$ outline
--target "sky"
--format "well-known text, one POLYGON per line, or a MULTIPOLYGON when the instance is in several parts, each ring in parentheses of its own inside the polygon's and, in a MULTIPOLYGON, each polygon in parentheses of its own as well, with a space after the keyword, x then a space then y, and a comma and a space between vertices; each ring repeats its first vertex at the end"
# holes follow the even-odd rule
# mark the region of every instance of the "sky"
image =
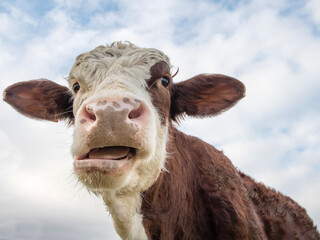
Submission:
MULTIPOLYGON (((320 0, 239 1, 201 0, 196 1, 178 0, 151 1, 147 0, 136 1, 70 0, 42 1, 2 0, 0 6, 0 93, 12 83, 39 78, 47 78, 65 86, 68 72, 77 56, 98 46, 117 41, 129 41, 139 46, 160 49, 170 57, 172 65, 180 70, 175 81, 184 80, 201 73, 220 73, 240 79, 246 86, 246 97, 233 108, 214 118, 198 119, 187 118, 177 127, 183 132, 203 139, 225 153, 239 170, 292 198, 305 208, 316 225, 320 225, 320 73, 320 0)), ((67 124, 32 120, 20 115, 4 102, 0 102, 0 239, 12 240, 63 239, 119 239, 113 228, 112 221, 101 200, 82 187, 73 173, 70 146, 72 142, 72 127, 68 129, 67 124)))

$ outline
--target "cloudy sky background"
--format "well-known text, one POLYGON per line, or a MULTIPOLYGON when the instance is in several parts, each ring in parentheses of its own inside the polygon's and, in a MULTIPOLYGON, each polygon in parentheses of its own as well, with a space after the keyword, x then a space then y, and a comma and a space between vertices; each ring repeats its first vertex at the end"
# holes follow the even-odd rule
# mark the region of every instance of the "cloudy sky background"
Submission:
MULTIPOLYGON (((304 1, 289 0, 265 1, 203 1, 168 0, 160 1, 131 1, 127 0, 109 1, 90 0, 68 1, 39 1, 5 0, 0 2, 0 93, 7 86, 15 82, 44 77, 63 84, 76 56, 97 46, 119 40, 128 40, 140 46, 158 48, 170 56, 172 64, 180 69, 175 81, 183 80, 200 73, 220 73, 232 76, 244 82, 247 88, 246 97, 235 107, 219 116, 209 119, 186 119, 178 128, 185 132, 200 137, 224 152, 240 170, 291 197, 304 207, 314 220, 316 225, 320 225, 320 34, 320 0, 304 1)), ((8 105, 0 100, 0 239, 118 239, 112 225, 112 221, 102 204, 102 200, 90 194, 78 184, 72 173, 72 161, 69 150, 72 139, 72 128, 68 129, 64 123, 51 123, 32 120, 18 114, 8 105)))

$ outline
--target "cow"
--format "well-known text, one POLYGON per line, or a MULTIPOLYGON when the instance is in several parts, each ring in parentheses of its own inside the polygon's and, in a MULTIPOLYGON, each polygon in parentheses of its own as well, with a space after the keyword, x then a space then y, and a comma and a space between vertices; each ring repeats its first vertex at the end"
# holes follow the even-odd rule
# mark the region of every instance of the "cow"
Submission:
POLYGON ((219 150, 198 138, 181 133, 174 125, 186 116, 199 117, 211 117, 225 111, 236 104, 245 94, 245 87, 240 81, 228 76, 216 74, 201 74, 174 84, 169 57, 160 51, 152 48, 141 48, 129 42, 114 42, 78 56, 67 79, 69 88, 45 79, 32 80, 13 84, 4 91, 4 100, 22 114, 32 118, 52 121, 67 120, 74 128, 73 141, 71 152, 74 159, 74 171, 81 182, 91 191, 102 198, 113 219, 116 231, 122 239, 149 239, 176 240, 183 239, 252 240, 309 239, 320 240, 319 233, 304 209, 288 197, 260 183, 236 169, 228 158, 219 150))

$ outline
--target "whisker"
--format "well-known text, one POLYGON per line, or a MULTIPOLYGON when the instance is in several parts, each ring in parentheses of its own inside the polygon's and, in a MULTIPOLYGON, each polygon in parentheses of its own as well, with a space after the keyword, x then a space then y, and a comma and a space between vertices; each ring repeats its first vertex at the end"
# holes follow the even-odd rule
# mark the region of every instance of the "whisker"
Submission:
POLYGON ((73 112, 71 109, 70 111, 66 111, 58 114, 55 114, 55 116, 59 116, 69 113, 73 112))

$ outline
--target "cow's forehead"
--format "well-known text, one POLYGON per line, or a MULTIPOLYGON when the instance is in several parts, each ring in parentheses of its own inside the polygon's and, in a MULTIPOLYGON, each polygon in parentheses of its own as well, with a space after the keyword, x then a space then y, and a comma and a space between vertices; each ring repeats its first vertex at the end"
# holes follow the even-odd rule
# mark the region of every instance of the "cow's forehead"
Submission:
POLYGON ((141 48, 129 43, 116 42, 105 46, 100 46, 87 53, 84 53, 78 56, 69 74, 69 81, 76 79, 80 81, 82 80, 88 82, 100 79, 100 80, 112 74, 129 75, 137 75, 138 72, 139 77, 144 77, 144 79, 148 79, 151 67, 158 62, 166 62, 170 67, 170 59, 162 52, 153 48, 141 48))

